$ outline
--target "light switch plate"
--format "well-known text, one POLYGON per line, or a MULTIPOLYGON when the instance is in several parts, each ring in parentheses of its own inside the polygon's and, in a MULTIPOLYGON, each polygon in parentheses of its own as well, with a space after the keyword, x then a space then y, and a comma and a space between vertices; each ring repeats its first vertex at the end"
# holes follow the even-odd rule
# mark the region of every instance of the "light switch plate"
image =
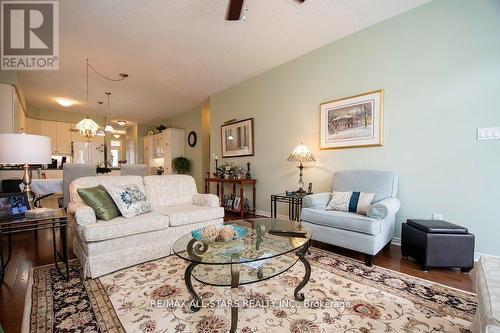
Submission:
POLYGON ((491 127, 487 128, 478 128, 477 135, 477 140, 481 141, 486 140, 500 140, 500 127, 491 127))

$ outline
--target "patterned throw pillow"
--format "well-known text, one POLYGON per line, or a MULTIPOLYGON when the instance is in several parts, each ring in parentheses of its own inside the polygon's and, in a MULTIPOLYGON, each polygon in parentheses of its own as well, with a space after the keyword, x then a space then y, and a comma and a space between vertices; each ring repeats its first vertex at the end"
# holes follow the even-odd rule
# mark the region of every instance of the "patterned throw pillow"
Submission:
POLYGON ((147 200, 145 194, 141 191, 137 185, 125 185, 121 186, 107 185, 105 187, 113 200, 116 204, 121 213, 125 217, 131 217, 150 212, 152 209, 151 204, 147 200))
POLYGON ((355 192, 333 192, 331 200, 325 210, 336 211, 351 212, 366 215, 368 209, 372 203, 375 193, 355 192))

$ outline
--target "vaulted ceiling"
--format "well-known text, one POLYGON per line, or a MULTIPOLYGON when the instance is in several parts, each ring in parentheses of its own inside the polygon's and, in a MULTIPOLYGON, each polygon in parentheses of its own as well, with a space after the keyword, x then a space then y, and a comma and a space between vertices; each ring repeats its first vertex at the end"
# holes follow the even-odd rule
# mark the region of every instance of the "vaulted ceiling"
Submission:
POLYGON ((97 99, 105 100, 105 91, 111 91, 111 109, 114 117, 145 123, 151 123, 193 109, 212 94, 343 37, 427 2, 428 0, 308 0, 302 4, 292 0, 246 0, 247 19, 233 22, 225 21, 228 0, 108 0, 60 0, 60 69, 56 71, 20 71, 20 82, 30 107, 68 112, 85 112, 85 59, 90 58, 93 66, 110 77, 122 71, 131 76, 123 82, 107 82, 91 72, 89 102, 91 113, 98 113, 97 99), (64 97, 76 100, 80 103, 69 108, 61 107, 54 101, 54 97, 64 97))

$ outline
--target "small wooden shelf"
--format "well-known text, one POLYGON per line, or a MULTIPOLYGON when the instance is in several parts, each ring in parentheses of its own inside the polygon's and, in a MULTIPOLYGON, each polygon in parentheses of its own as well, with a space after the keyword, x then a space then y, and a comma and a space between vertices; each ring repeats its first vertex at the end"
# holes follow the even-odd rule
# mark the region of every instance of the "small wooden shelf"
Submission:
POLYGON ((256 179, 230 179, 220 178, 206 177, 205 180, 205 193, 210 193, 210 183, 216 183, 217 196, 219 197, 221 205, 226 211, 235 213, 239 213, 242 219, 246 212, 252 213, 255 218, 256 210, 256 179), (237 191, 236 185, 239 185, 239 191, 240 203, 239 208, 228 208, 224 207, 224 185, 232 183, 232 192, 236 197, 237 191), (252 210, 245 209, 245 204, 246 198, 244 194, 244 186, 252 186, 252 210))

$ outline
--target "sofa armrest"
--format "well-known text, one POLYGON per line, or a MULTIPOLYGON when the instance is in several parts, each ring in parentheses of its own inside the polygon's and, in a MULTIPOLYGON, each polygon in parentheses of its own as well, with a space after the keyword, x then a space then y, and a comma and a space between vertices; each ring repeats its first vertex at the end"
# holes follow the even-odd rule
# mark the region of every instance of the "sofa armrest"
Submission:
POLYGON ((219 207, 220 203, 219 199, 216 195, 212 194, 200 194, 198 193, 194 195, 193 200, 194 205, 200 206, 215 207, 219 207))
POLYGON ((400 201, 396 198, 387 198, 373 204, 368 208, 367 215, 368 217, 378 219, 384 219, 390 216, 394 215, 399 211, 400 205, 400 201))
POLYGON ((303 198, 303 207, 306 208, 320 209, 325 210, 332 197, 332 193, 328 192, 323 192, 325 193, 320 193, 308 195, 303 198))
POLYGON ((95 211, 89 206, 83 203, 77 202, 70 202, 68 205, 68 213, 74 216, 77 224, 82 225, 92 224, 97 222, 95 211))

